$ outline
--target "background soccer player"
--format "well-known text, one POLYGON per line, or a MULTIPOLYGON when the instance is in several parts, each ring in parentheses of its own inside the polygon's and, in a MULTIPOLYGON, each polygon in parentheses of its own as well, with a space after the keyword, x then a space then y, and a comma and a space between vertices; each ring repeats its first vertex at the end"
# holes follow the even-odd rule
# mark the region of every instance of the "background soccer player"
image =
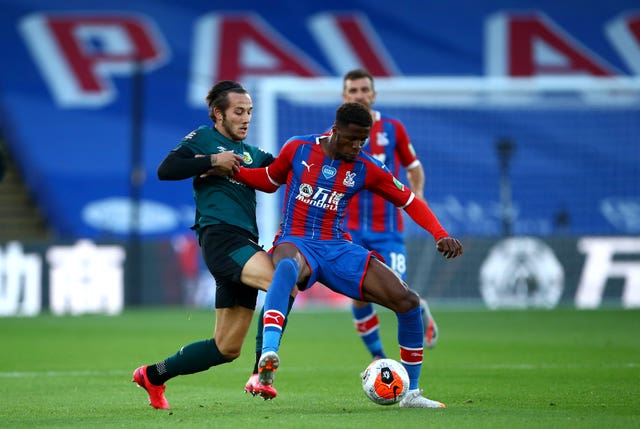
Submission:
MULTIPOLYGON (((399 177, 401 165, 405 169, 409 186, 417 198, 424 200, 424 191, 425 176, 422 165, 417 157, 405 127, 399 120, 385 115, 372 108, 377 96, 372 75, 364 69, 355 69, 344 74, 342 98, 344 102, 358 102, 365 106, 371 114, 373 121, 368 140, 362 148, 385 165, 395 177, 399 177)), ((369 191, 364 191, 352 197, 346 213, 345 228, 350 234, 354 242, 380 254, 386 263, 406 282, 407 258, 403 234, 403 217, 399 209, 379 195, 369 191)), ((354 323, 365 345, 374 359, 386 357, 379 333, 379 321, 374 305, 363 301, 354 300, 351 305, 354 323)), ((422 317, 425 334, 425 347, 433 347, 437 340, 437 327, 425 299, 421 299, 422 317)))
POLYGON ((294 137, 287 142, 274 162, 268 168, 242 169, 233 177, 263 191, 274 192, 281 184, 286 182, 283 217, 272 255, 276 270, 265 299, 263 322, 264 327, 262 354, 258 364, 259 380, 264 385, 271 385, 280 363, 278 353, 290 295, 296 286, 302 291, 319 281, 334 291, 353 298, 383 305, 396 313, 401 360, 410 376, 409 394, 400 402, 400 407, 419 408, 442 408, 445 404, 425 398, 418 386, 422 364, 424 333, 421 319, 420 298, 389 267, 376 258, 375 252, 349 241, 343 229, 345 211, 350 199, 364 188, 375 192, 407 212, 410 217, 434 236, 437 248, 447 259, 462 255, 462 246, 458 240, 449 236, 425 202, 419 199, 381 164, 361 149, 368 137, 372 123, 370 112, 361 103, 345 103, 337 109, 335 122, 330 135, 313 135, 294 137))

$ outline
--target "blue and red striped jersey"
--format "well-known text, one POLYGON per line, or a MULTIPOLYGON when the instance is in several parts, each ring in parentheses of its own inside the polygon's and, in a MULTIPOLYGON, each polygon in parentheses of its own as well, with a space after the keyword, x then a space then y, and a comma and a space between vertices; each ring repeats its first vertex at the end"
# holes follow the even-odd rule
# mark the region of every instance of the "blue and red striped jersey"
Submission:
POLYGON ((369 190, 384 199, 388 199, 392 205, 402 208, 409 204, 414 198, 413 192, 399 181, 394 176, 384 165, 365 152, 361 152, 353 163, 330 158, 325 155, 318 141, 321 134, 293 137, 287 141, 277 158, 266 170, 270 181, 280 184, 287 183, 284 199, 280 236, 290 235, 323 240, 330 239, 348 239, 348 235, 344 230, 344 217, 349 201, 362 190, 369 190))
MULTIPOLYGON (((383 115, 376 111, 374 124, 371 129, 368 141, 363 149, 387 167, 394 176, 399 177, 400 167, 409 168, 419 163, 407 132, 404 126, 399 120, 383 115)), ((356 230, 374 232, 403 232, 403 218, 401 213, 396 207, 376 194, 369 192, 362 192, 351 199, 346 215, 345 227, 349 230, 356 230)))

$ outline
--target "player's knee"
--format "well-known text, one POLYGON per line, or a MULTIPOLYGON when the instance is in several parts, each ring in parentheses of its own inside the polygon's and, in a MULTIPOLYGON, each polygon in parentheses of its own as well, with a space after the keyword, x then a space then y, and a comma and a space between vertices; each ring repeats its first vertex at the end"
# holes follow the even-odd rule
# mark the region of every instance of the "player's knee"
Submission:
POLYGON ((371 304, 365 301, 355 300, 356 299, 352 300, 352 306, 356 308, 361 308, 371 304))
POLYGON ((242 343, 234 333, 233 335, 225 337, 225 335, 220 335, 216 338, 216 342, 219 353, 226 359, 230 361, 234 360, 240 356, 242 347, 242 343))
POLYGON ((298 265, 295 260, 296 259, 290 258, 284 258, 277 263, 276 269, 279 271, 284 270, 288 276, 295 276, 297 279, 298 271, 298 265))
POLYGON ((414 309, 420 306, 420 298, 418 294, 410 289, 406 288, 396 301, 396 307, 394 310, 399 313, 405 313, 414 309))
POLYGON ((298 278, 299 268, 297 262, 292 258, 284 258, 278 262, 275 269, 274 278, 274 283, 277 282, 282 285, 288 285, 291 292, 296 287, 296 283, 298 278))
POLYGON ((229 348, 231 349, 221 350, 221 354, 227 359, 230 361, 232 361, 236 359, 240 356, 241 352, 241 348, 229 348))
POLYGON ((226 359, 228 359, 230 362, 236 359, 240 356, 240 352, 235 352, 233 353, 229 353, 224 355, 226 359))
POLYGON ((264 291, 268 290, 270 284, 271 284, 274 272, 272 263, 270 257, 262 254, 265 252, 258 252, 246 263, 241 272, 241 282, 250 286, 264 291))
POLYGON ((412 290, 408 289, 408 296, 406 300, 410 303, 412 309, 419 307, 420 307, 421 303, 420 302, 420 297, 417 293, 412 290))

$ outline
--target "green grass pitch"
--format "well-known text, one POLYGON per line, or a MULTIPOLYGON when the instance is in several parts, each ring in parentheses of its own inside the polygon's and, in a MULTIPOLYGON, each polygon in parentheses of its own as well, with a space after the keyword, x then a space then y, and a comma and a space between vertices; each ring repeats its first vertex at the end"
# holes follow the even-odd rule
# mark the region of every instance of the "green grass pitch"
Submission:
MULTIPOLYGON (((238 360, 199 374, 179 377, 167 383, 167 394, 172 410, 155 410, 148 406, 146 393, 131 383, 131 373, 138 365, 152 363, 174 353, 183 345, 209 336, 213 328, 213 313, 193 308, 129 310, 119 317, 102 316, 15 318, 0 319, 0 428, 163 428, 368 428, 640 428, 640 310, 469 311, 433 310, 440 328, 440 341, 435 349, 426 351, 421 383, 427 396, 448 404, 445 410, 405 409, 378 406, 367 400, 361 389, 359 375, 370 360, 356 334, 348 312, 293 312, 280 352, 281 364, 275 384, 280 396, 269 402, 242 393, 254 359, 253 327, 238 360)), ((398 358, 395 316, 386 310, 380 310, 385 345, 390 357, 398 358)))

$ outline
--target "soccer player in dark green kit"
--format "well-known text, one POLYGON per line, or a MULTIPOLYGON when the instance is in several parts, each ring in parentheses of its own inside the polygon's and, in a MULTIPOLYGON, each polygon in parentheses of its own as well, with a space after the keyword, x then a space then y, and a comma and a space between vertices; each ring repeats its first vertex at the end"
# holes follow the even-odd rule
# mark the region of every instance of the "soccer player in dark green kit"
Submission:
POLYGON ((202 126, 188 134, 164 159, 158 169, 159 180, 179 180, 193 178, 193 189, 196 206, 196 222, 193 228, 197 233, 203 256, 209 270, 216 280, 216 320, 213 337, 186 345, 175 354, 155 364, 141 366, 133 372, 133 381, 148 392, 150 405, 158 409, 168 409, 169 405, 164 395, 166 381, 176 376, 200 372, 235 359, 240 355, 242 345, 251 323, 256 304, 258 289, 267 290, 273 275, 273 266, 269 256, 258 243, 258 230, 256 220, 256 199, 255 190, 239 183, 230 177, 242 165, 249 168, 268 166, 274 159, 272 155, 244 142, 247 135, 253 108, 250 95, 238 82, 220 81, 211 88, 206 98, 213 127, 202 126))

